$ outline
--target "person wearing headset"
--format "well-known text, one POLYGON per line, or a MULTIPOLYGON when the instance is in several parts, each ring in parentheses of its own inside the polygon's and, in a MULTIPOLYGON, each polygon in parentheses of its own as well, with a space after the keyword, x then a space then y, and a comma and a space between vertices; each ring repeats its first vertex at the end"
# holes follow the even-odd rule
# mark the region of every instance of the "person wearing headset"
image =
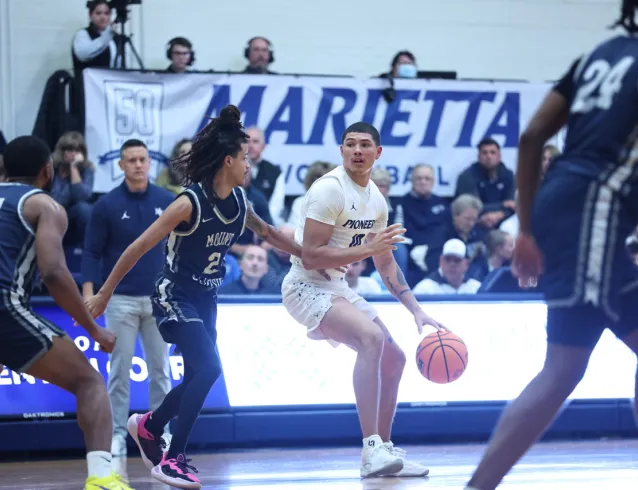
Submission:
POLYGON ((258 36, 249 40, 244 51, 244 57, 248 60, 248 64, 242 73, 251 74, 275 74, 275 72, 270 71, 269 66, 275 61, 271 42, 266 38, 258 36))
POLYGON ((166 55, 171 62, 165 71, 172 73, 184 73, 191 70, 191 68, 195 60, 195 54, 192 48, 192 43, 187 39, 183 37, 176 37, 168 41, 166 55))

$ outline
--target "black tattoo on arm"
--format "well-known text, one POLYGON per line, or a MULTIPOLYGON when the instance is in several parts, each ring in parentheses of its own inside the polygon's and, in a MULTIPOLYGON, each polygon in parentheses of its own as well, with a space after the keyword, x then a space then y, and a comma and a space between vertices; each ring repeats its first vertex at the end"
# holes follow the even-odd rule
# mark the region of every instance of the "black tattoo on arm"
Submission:
POLYGON ((394 295, 398 297, 411 291, 408 285, 404 275, 400 268, 396 265, 396 278, 393 280, 390 276, 386 276, 386 284, 394 295))
POLYGON ((269 235, 269 225, 256 214, 252 206, 250 203, 247 209, 246 222, 246 227, 253 231, 257 236, 263 240, 266 240, 269 235))

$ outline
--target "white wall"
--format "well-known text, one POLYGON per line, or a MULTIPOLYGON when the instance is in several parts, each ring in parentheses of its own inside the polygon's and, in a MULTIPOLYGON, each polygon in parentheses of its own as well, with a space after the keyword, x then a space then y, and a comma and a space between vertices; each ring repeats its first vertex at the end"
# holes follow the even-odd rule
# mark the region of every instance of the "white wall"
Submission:
MULTIPOLYGON (((130 33, 147 68, 165 68, 168 63, 165 57, 166 41, 181 34, 194 42, 198 69, 236 70, 244 68, 243 50, 246 40, 255 35, 265 35, 274 43, 276 60, 272 70, 283 72, 341 74, 360 76, 376 75, 387 70, 391 58, 397 50, 407 49, 415 53, 421 69, 457 70, 462 78, 501 78, 540 81, 558 78, 575 57, 609 34, 605 28, 618 17, 620 0, 392 0, 371 0, 353 3, 340 0, 303 1, 283 0, 247 0, 235 2, 208 0, 144 0, 143 5, 131 7, 130 33)), ((87 24, 86 0, 0 0, 0 126, 8 138, 31 132, 46 80, 55 69, 71 69, 70 43, 75 31, 87 24)))

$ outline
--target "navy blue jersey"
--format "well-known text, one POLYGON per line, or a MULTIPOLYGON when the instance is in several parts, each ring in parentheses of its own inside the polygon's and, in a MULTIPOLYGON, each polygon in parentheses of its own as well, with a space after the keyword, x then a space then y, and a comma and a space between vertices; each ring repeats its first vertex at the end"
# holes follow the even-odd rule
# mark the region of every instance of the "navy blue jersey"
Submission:
POLYGON ((234 244, 245 229, 247 209, 247 203, 243 189, 239 187, 234 189, 228 197, 222 201, 210 198, 199 183, 186 189, 182 194, 188 196, 193 206, 192 220, 188 227, 179 227, 170 234, 166 246, 166 252, 163 276, 180 287, 202 291, 216 290, 223 282, 225 274, 225 257, 230 247, 234 244))
POLYGON ((554 163, 566 162, 574 168, 596 174, 613 166, 626 164, 630 158, 635 158, 632 152, 638 138, 638 38, 627 36, 618 36, 602 43, 574 63, 566 74, 554 88, 570 102, 570 113, 564 151, 562 155, 556 159, 554 163))
POLYGON ((24 217, 23 212, 24 204, 27 198, 43 191, 29 185, 14 183, 0 183, 0 289, 3 299, 0 303, 0 309, 7 308, 6 302, 17 303, 24 306, 30 299, 36 271, 35 234, 34 230, 24 217))

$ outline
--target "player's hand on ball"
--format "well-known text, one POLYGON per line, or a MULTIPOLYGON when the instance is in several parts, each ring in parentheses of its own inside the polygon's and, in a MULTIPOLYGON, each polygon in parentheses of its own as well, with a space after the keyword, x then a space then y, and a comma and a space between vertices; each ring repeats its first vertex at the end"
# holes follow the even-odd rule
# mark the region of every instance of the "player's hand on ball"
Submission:
POLYGON ((115 346, 116 341, 116 337, 115 333, 111 331, 104 328, 100 328, 96 330, 96 332, 92 334, 92 339, 100 345, 100 350, 107 353, 111 353, 115 346))
POLYGON ((438 322, 428 315, 421 309, 419 308, 414 315, 415 322, 417 326, 418 332, 421 335, 423 331, 423 327, 427 325, 435 328, 439 331, 443 331, 446 332, 450 330, 438 322))
POLYGON ((368 244, 372 250, 371 256, 382 255, 397 249, 396 244, 404 241, 405 239, 401 236, 407 231, 402 224, 398 223, 390 226, 375 236, 368 244))
POLYGON ((521 288, 532 288, 537 286, 539 277, 543 271, 543 263, 542 256, 536 244, 534 239, 530 234, 522 233, 517 236, 513 257, 512 266, 512 271, 515 277, 517 277, 521 288))

